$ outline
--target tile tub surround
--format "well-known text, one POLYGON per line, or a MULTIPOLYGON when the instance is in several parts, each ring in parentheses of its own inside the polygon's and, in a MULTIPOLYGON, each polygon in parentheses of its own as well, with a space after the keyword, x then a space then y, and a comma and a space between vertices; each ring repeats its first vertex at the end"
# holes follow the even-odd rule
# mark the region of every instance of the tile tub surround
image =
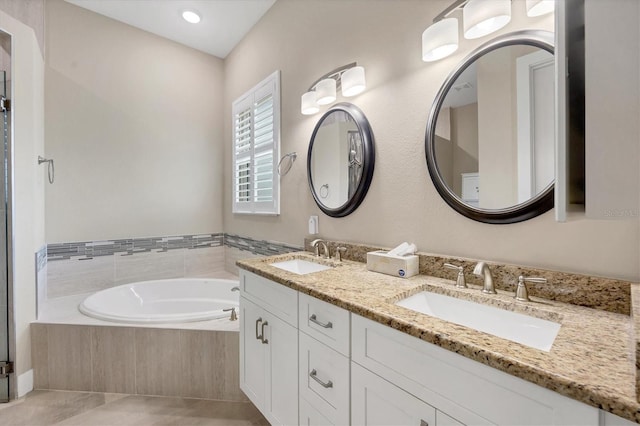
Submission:
POLYGON ((498 290, 499 295, 483 295, 479 287, 472 284, 468 290, 456 289, 454 280, 424 275, 403 279, 367 271, 363 263, 348 261, 339 264, 335 261, 319 260, 339 266, 332 269, 306 275, 298 275, 273 267, 270 263, 296 258, 317 259, 307 251, 265 258, 238 261, 239 267, 423 340, 582 402, 636 422, 640 422, 640 406, 636 391, 635 346, 632 320, 630 316, 599 309, 592 309, 556 301, 533 298, 533 302, 524 304, 515 302, 511 291, 498 290), (549 353, 534 349, 394 305, 397 300, 426 289, 510 308, 539 316, 560 319, 562 327, 549 353))
MULTIPOLYGON (((631 307, 630 282, 620 280, 547 270, 525 266, 502 264, 495 262, 486 262, 491 270, 495 287, 509 292, 515 292, 519 276, 536 277, 542 277, 547 279, 548 283, 527 283, 529 295, 551 300, 628 315, 630 315, 631 307)), ((463 266, 467 283, 482 286, 482 277, 475 276, 472 271, 479 260, 424 253, 418 252, 419 260, 419 274, 455 280, 457 272, 442 267, 445 262, 463 266)), ((336 247, 346 247, 347 251, 343 255, 344 259, 366 264, 366 253, 370 251, 390 249, 375 246, 336 241, 327 241, 333 256, 336 247)), ((305 250, 310 252, 314 251, 310 243, 313 239, 304 238, 305 250)))
POLYGON ((165 329, 158 328, 31 323, 31 332, 35 388, 78 391, 104 392, 185 397, 234 401, 248 401, 239 387, 239 335, 238 331, 212 330, 165 329))
POLYGON ((90 292, 132 282, 148 280, 188 277, 192 278, 199 277, 220 278, 228 272, 237 275, 236 260, 249 257, 279 254, 301 250, 301 247, 272 241, 258 240, 242 236, 219 233, 211 234, 112 240, 104 241, 51 244, 47 246, 48 258, 48 286, 38 285, 38 293, 49 299, 90 292))

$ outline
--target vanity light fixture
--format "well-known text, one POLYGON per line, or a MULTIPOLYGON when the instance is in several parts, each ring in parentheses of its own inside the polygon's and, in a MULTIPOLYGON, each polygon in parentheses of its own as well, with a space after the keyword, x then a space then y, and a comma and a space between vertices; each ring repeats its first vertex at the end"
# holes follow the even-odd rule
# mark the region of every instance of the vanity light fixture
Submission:
MULTIPOLYGON (((454 0, 452 4, 434 18, 432 24, 422 33, 422 57, 424 62, 430 62, 445 58, 456 51, 459 43, 458 36, 458 19, 449 17, 450 14, 457 10, 462 9, 463 19, 463 31, 465 39, 473 39, 482 37, 492 33, 506 26, 511 20, 511 0, 454 0)), ((556 0, 526 0, 527 17, 535 17, 554 12, 556 0)))
POLYGON ((304 115, 311 115, 319 112, 319 106, 333 103, 337 97, 337 90, 341 88, 341 92, 344 97, 351 97, 363 92, 366 88, 365 69, 354 62, 335 69, 323 76, 311 85, 308 91, 301 96, 301 113, 304 115))
POLYGON ((544 15, 553 12, 555 8, 555 0, 526 0, 526 8, 528 17, 535 17, 544 15))
POLYGON ((458 43, 459 39, 458 32, 458 20, 455 18, 445 18, 429 26, 422 34, 422 59, 426 62, 432 62, 446 57, 455 52, 458 48, 458 43))
POLYGON ((188 22, 194 24, 198 23, 202 20, 199 14, 193 10, 183 10, 182 15, 183 19, 188 22))
POLYGON ((464 37, 468 39, 474 39, 479 38, 494 32, 502 28, 510 22, 511 18, 511 0, 469 0, 463 8, 464 37))

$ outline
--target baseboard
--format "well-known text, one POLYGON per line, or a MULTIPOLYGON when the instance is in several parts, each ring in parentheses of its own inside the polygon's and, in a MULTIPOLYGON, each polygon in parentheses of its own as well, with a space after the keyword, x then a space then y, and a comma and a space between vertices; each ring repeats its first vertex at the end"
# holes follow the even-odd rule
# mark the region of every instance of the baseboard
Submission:
POLYGON ((17 377, 17 396, 18 398, 22 397, 34 389, 34 372, 32 368, 17 377))

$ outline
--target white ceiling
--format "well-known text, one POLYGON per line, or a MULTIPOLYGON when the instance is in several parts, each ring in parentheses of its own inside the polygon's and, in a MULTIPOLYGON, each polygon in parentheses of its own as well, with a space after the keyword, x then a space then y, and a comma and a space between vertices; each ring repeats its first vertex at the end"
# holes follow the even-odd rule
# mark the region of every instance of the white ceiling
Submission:
POLYGON ((273 4, 277 0, 65 0, 68 2, 163 37, 224 59, 273 4), (196 10, 203 19, 197 24, 189 24, 180 16, 185 9, 196 10))

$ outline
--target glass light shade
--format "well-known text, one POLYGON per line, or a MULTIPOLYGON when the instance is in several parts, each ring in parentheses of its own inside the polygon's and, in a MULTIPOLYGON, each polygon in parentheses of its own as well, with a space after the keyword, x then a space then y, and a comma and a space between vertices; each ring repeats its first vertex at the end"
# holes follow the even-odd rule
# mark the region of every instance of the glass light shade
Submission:
POLYGON ((531 17, 535 17, 544 15, 555 11, 555 0, 526 0, 526 4, 527 16, 531 17))
POLYGON ((200 15, 196 12, 191 10, 186 10, 182 12, 182 15, 183 19, 190 23, 199 23, 201 19, 200 15))
POLYGON ((508 24, 511 19, 511 0, 469 0, 463 9, 464 37, 468 39, 474 39, 482 37, 498 30, 508 24))
POLYGON ((316 92, 310 91, 303 94, 301 98, 301 113, 304 115, 311 115, 316 113, 320 110, 316 101, 316 92))
POLYGON ((336 81, 332 78, 328 78, 320 81, 316 86, 316 94, 317 98, 316 100, 317 104, 322 105, 326 105, 331 103, 336 100, 336 81))
POLYGON ((434 23, 425 30, 422 35, 422 59, 426 62, 432 62, 446 57, 455 52, 458 48, 459 43, 458 28, 458 20, 455 18, 447 18, 434 23))
POLYGON ((359 66, 356 66, 344 72, 341 77, 341 87, 342 95, 346 97, 354 96, 363 92, 366 88, 365 71, 363 67, 359 66))

